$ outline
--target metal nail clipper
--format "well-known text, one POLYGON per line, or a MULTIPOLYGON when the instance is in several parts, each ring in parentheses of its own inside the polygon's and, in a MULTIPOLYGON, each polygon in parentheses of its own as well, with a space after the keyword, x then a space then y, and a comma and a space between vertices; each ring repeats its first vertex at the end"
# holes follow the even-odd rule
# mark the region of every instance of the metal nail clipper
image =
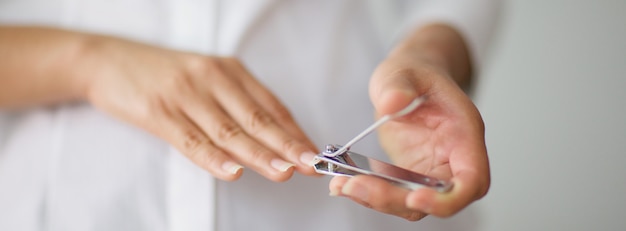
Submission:
POLYGON ((440 192, 448 192, 452 187, 452 182, 441 180, 421 174, 375 159, 350 151, 350 147, 380 126, 388 121, 408 114, 414 110, 425 101, 425 97, 419 97, 414 100, 406 107, 398 112, 388 115, 382 117, 351 140, 347 144, 342 146, 330 144, 326 146, 324 150, 314 158, 314 165, 315 171, 321 174, 336 176, 353 176, 361 174, 375 176, 386 180, 394 184, 411 190, 424 187, 430 188, 440 192))

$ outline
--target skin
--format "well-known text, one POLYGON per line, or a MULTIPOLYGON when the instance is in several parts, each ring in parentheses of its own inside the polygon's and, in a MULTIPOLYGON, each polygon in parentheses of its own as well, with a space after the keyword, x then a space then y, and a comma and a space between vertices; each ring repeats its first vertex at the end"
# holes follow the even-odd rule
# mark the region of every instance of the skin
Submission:
POLYGON ((394 186, 383 180, 369 176, 359 176, 351 178, 335 177, 329 185, 331 195, 345 196, 366 207, 414 221, 419 220, 429 214, 441 217, 448 217, 458 212, 474 201, 479 199, 487 193, 490 182, 489 168, 484 136, 484 125, 478 110, 461 88, 470 82, 471 68, 468 52, 461 37, 453 28, 443 25, 432 25, 415 32, 404 41, 377 67, 370 81, 370 96, 377 113, 377 117, 398 111, 408 105, 411 100, 424 94, 427 98, 424 104, 408 115, 383 125, 378 131, 381 145, 394 163, 402 167, 421 173, 443 179, 451 180, 455 185, 449 193, 439 193, 430 189, 420 189, 412 191, 394 186))
MULTIPOLYGON (((309 164, 317 150, 281 102, 249 73, 240 61, 231 57, 213 57, 161 48, 117 38, 49 28, 0 26, 0 94, 0 108, 15 110, 46 105, 55 105, 75 101, 85 101, 114 117, 148 131, 173 145, 196 164, 220 179, 230 181, 240 177, 244 166, 274 181, 286 181, 296 171, 308 175, 316 175, 309 164)), ((451 192, 442 194, 426 189, 411 191, 393 186, 377 178, 362 176, 351 178, 334 178, 329 185, 332 195, 344 196, 375 210, 412 220, 419 220, 427 214, 445 217, 454 214, 486 193, 489 186, 489 172, 482 119, 473 104, 459 87, 469 83, 471 71, 469 57, 463 40, 455 30, 445 25, 430 25, 414 32, 398 45, 379 66, 372 76, 370 83, 370 95, 378 116, 395 112, 407 105, 416 96, 427 95, 425 104, 409 115, 388 123, 379 130, 380 142, 395 163, 409 169, 444 179, 451 179, 455 185, 451 192)))
POLYGON ((243 165, 274 181, 284 181, 290 178, 295 170, 308 175, 315 175, 308 163, 315 151, 314 146, 304 134, 285 107, 263 86, 255 79, 237 59, 225 57, 211 57, 165 49, 115 38, 47 28, 23 27, 2 27, 0 31, 0 54, 8 59, 0 63, 0 107, 16 109, 47 104, 56 104, 72 101, 87 101, 97 108, 121 120, 132 124, 148 131, 172 144, 195 163, 220 179, 230 181, 241 177, 243 165))

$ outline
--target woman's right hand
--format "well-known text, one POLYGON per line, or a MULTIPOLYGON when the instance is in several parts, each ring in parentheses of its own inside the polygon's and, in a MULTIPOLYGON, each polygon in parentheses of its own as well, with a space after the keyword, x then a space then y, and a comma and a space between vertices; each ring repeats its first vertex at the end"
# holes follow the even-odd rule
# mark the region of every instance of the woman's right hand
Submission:
POLYGON ((238 59, 230 57, 210 57, 164 49, 138 43, 107 37, 97 37, 90 40, 81 52, 84 56, 77 67, 86 79, 84 95, 91 104, 113 116, 142 128, 169 142, 196 164, 221 180, 236 180, 242 173, 242 166, 247 167, 274 181, 284 181, 290 178, 295 169, 304 174, 315 175, 309 164, 315 154, 315 148, 286 109, 273 94, 251 75, 238 59))

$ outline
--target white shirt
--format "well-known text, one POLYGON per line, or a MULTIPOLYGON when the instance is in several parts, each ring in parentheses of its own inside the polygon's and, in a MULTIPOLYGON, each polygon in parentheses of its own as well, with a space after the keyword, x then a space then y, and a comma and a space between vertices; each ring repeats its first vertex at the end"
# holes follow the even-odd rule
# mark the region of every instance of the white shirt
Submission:
MULTIPOLYGON (((286 183, 273 183, 248 169, 237 182, 220 182, 196 166, 163 141, 135 127, 118 121, 85 103, 35 109, 15 115, 8 112, 0 113, 0 230, 321 230, 414 230, 418 228, 445 229, 446 225, 424 222, 413 223, 364 208, 346 199, 328 197, 328 177, 314 178, 297 175, 286 183)), ((447 22, 459 29, 467 40, 473 57, 478 61, 483 56, 494 21, 497 4, 488 0, 391 1, 329 0, 310 1, 250 0, 2 0, 0 4, 0 24, 44 25, 117 36, 160 46, 210 55, 234 56, 240 58, 253 74, 281 99, 316 145, 345 142, 372 122, 373 110, 367 94, 369 77, 395 40, 407 31, 430 22, 447 22)), ((353 148, 362 153, 385 159, 374 137, 370 137, 353 148)))

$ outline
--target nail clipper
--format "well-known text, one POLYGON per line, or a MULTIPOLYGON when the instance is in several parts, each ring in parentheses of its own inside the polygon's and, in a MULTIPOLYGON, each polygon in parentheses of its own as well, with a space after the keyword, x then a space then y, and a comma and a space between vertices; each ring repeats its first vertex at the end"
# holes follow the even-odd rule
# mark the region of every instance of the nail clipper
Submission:
POLYGON ((425 187, 433 189, 439 192, 448 192, 453 186, 451 182, 438 179, 411 171, 400 167, 353 152, 349 150, 352 145, 370 133, 378 127, 388 121, 408 114, 414 110, 423 103, 426 97, 418 97, 410 103, 407 107, 396 113, 384 116, 343 146, 330 144, 326 146, 324 150, 314 158, 314 167, 316 172, 327 175, 336 176, 346 176, 350 177, 362 174, 378 177, 388 181, 393 184, 412 190, 425 187))

